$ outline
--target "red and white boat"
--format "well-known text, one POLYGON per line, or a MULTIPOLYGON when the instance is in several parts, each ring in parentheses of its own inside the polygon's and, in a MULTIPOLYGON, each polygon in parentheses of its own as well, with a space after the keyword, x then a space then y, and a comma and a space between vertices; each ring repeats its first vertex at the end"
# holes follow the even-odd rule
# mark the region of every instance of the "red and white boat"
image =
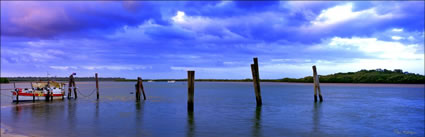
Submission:
POLYGON ((19 101, 29 101, 42 100, 59 99, 63 99, 65 94, 65 89, 64 87, 65 83, 61 83, 53 81, 49 81, 47 82, 38 82, 32 83, 32 87, 31 89, 27 88, 17 88, 16 87, 14 91, 10 91, 12 92, 12 98, 14 102, 19 101))

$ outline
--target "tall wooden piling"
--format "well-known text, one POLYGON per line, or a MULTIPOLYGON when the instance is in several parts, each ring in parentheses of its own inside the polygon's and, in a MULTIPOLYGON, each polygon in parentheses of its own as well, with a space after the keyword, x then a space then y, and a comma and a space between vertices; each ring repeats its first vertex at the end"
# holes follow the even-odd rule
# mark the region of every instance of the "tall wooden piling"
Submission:
POLYGON ((50 91, 48 88, 47 91, 45 98, 45 101, 49 101, 50 99, 50 94, 51 96, 50 91))
POLYGON ((77 98, 77 87, 76 86, 74 77, 72 77, 72 82, 74 89, 74 94, 76 100, 77 98))
POLYGON ((254 57, 256 58, 253 58, 254 64, 251 64, 251 68, 253 79, 253 83, 254 85, 256 98, 257 106, 261 106, 262 104, 261 94, 260 85, 259 71, 258 66, 258 58, 254 57))
POLYGON ((14 90, 16 91, 16 103, 20 102, 19 101, 19 91, 14 90))
POLYGON ((68 94, 67 98, 70 99, 71 97, 71 95, 72 89, 71 89, 73 84, 72 83, 73 75, 70 75, 69 77, 68 90, 68 94))
POLYGON ((188 71, 188 79, 187 77, 188 85, 188 101, 187 106, 188 112, 193 112, 194 108, 194 83, 195 71, 188 71))
POLYGON ((15 81, 14 83, 13 81, 14 91, 16 88, 15 81))
POLYGON ((75 76, 72 76, 76 74, 74 73, 70 75, 69 79, 68 94, 68 99, 70 99, 72 90, 71 88, 73 88, 75 99, 77 99, 77 90, 74 77, 75 76))
MULTIPOLYGON (((143 82, 141 77, 138 78, 140 78, 139 87, 141 89, 144 99, 145 100, 146 100, 146 96, 144 90, 143 83, 141 82, 143 82)), ((140 92, 139 94, 139 100, 140 98, 140 92)))
MULTIPOLYGON (((63 88, 64 90, 64 85, 66 84, 62 83, 60 85, 61 90, 63 88)), ((66 92, 64 91, 62 95, 62 100, 64 100, 64 96, 66 92)))
POLYGON ((33 96, 33 102, 35 102, 35 92, 32 82, 30 82, 31 87, 33 96))
POLYGON ((95 73, 96 85, 97 99, 99 99, 99 86, 98 77, 98 73, 95 73))
POLYGON ((321 93, 319 78, 319 75, 318 77, 316 67, 314 64, 312 67, 313 71, 313 75, 314 87, 314 101, 317 102, 317 90, 319 93, 319 97, 321 103, 323 100, 321 93))
POLYGON ((50 99, 52 102, 53 100, 53 90, 49 93, 51 94, 50 99))
POLYGON ((135 85, 136 89, 136 100, 139 101, 140 101, 140 91, 141 87, 140 89, 141 85, 140 87, 141 83, 141 79, 139 76, 137 79, 137 84, 135 85))

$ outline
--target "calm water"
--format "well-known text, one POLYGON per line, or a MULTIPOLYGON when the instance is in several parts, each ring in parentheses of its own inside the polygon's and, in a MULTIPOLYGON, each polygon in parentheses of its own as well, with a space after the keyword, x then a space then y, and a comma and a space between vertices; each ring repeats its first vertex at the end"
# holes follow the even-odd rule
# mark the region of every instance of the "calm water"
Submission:
MULTIPOLYGON (((41 101, 15 104, 11 102, 10 93, 7 89, 1 91, 1 125, 8 128, 8 132, 22 134, 40 136, 171 136, 176 137, 187 136, 210 137, 260 136, 268 137, 273 136, 424 136, 424 85, 329 84, 321 84, 324 99, 324 103, 313 103, 313 84, 272 83, 261 83, 263 107, 256 107, 254 90, 251 82, 240 83, 204 82, 195 82, 195 109, 193 114, 188 114, 186 109, 187 97, 187 82, 179 82, 171 84, 164 82, 143 83, 148 99, 137 104, 134 99, 134 82, 100 82, 101 99, 97 102, 94 95, 86 97, 95 87, 95 82, 76 82, 81 92, 77 100, 61 100, 50 102, 41 101)), ((30 83, 18 83, 17 87, 30 87, 30 83)), ((1 89, 12 88, 13 84, 2 84, 1 89)))

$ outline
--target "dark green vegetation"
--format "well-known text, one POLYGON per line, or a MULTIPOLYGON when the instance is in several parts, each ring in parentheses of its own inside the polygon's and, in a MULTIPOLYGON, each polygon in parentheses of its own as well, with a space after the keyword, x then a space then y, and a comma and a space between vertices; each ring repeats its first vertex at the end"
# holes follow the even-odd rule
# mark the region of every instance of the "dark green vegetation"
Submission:
MULTIPOLYGON (((319 81, 322 83, 412 83, 410 84, 419 83, 425 83, 425 76, 417 74, 412 73, 404 72, 400 69, 396 69, 393 71, 385 69, 377 69, 375 70, 361 70, 356 72, 340 73, 333 74, 321 76, 319 77, 319 81)), ((278 81, 285 82, 300 82, 313 83, 313 79, 311 75, 306 77, 297 79, 291 78, 286 78, 278 80, 278 81)))
POLYGON ((9 83, 9 80, 6 78, 0 78, 0 83, 9 83))
MULTIPOLYGON (((425 83, 425 76, 417 74, 412 73, 404 72, 400 69, 391 70, 383 69, 378 69, 374 70, 362 70, 355 72, 339 73, 327 75, 319 75, 319 81, 322 83, 399 83, 414 84, 425 83)), ((309 83, 313 83, 313 76, 308 76, 303 78, 294 78, 272 79, 261 79, 262 82, 292 82, 309 83)), ((194 81, 205 81, 226 82, 249 82, 253 79, 197 79, 194 81)), ((180 81, 186 81, 186 79, 155 79, 154 81, 167 81, 171 80, 180 81)), ((117 81, 136 81, 136 79, 121 79, 117 81)), ((142 81, 150 81, 148 79, 142 81)))

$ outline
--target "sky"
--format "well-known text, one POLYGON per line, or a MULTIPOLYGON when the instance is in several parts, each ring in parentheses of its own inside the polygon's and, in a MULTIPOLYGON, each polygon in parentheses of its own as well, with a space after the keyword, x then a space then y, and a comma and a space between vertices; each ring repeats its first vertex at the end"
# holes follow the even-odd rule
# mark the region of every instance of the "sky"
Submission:
POLYGON ((96 72, 101 77, 114 77, 156 79, 161 78, 187 78, 187 70, 195 70, 195 78, 234 79, 252 78, 250 66, 253 62, 253 57, 258 57, 260 77, 264 79, 274 79, 287 77, 298 78, 312 75, 312 65, 316 65, 319 75, 333 74, 339 72, 353 72, 363 69, 400 69, 413 73, 424 74, 424 1, 394 1, 390 2, 368 1, 343 2, 303 1, 270 1, 264 2, 242 1, 86 1, 1 1, 1 77, 28 76, 67 76, 74 72, 80 77, 93 76, 96 72))

